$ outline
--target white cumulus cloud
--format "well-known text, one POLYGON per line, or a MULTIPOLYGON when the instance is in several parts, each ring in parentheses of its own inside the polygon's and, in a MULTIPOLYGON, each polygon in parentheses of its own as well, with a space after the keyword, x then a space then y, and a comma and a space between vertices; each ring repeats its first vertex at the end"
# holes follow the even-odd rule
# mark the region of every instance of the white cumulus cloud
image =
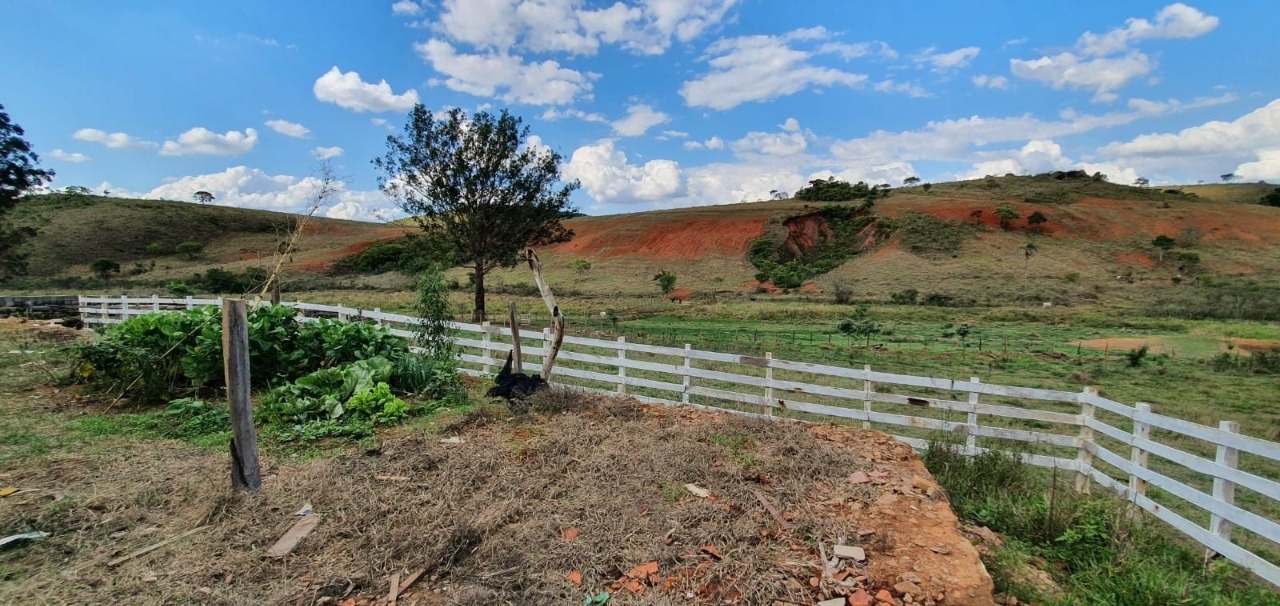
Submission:
POLYGON ((1001 76, 995 76, 982 74, 973 76, 971 80, 975 87, 982 88, 986 88, 1003 90, 1008 88, 1009 84, 1008 78, 1001 76))
POLYGON ((343 147, 334 146, 332 147, 315 147, 312 151, 318 160, 326 160, 341 156, 344 152, 343 147))
POLYGON ((278 133, 295 138, 306 138, 309 134, 311 130, 300 124, 281 119, 273 119, 265 121, 265 125, 278 133))
POLYGON ((413 0, 399 0, 391 5, 392 13, 397 16, 410 17, 420 15, 423 11, 423 7, 413 0))
POLYGON ((725 148, 725 142, 720 136, 713 136, 704 141, 686 141, 683 145, 684 149, 694 150, 699 149, 720 150, 725 148))
POLYGON ((318 100, 333 103, 341 107, 358 112, 379 112, 396 111, 405 112, 420 101, 417 91, 410 89, 400 94, 395 94, 391 86, 383 79, 377 84, 364 82, 358 73, 354 71, 344 73, 336 65, 314 82, 313 93, 318 100))
POLYGON ((1154 22, 1139 18, 1128 19, 1124 27, 1113 29, 1103 34, 1085 32, 1077 41, 1075 51, 1066 51, 1029 60, 1010 59, 1011 72, 1018 77, 1043 83, 1057 89, 1068 88, 1094 91, 1094 101, 1109 102, 1118 99, 1118 90, 1134 79, 1146 75, 1155 69, 1155 62, 1144 53, 1131 47, 1137 42, 1150 39, 1183 39, 1199 37, 1215 29, 1219 20, 1185 4, 1175 3, 1166 6, 1157 13, 1154 22))
POLYGON ((572 118, 578 119, 586 122, 601 123, 609 123, 608 118, 599 113, 589 113, 582 110, 572 108, 563 110, 553 107, 547 109, 540 115, 540 119, 547 121, 555 121, 563 119, 572 118))
POLYGON ((110 133, 97 129, 86 128, 77 130, 73 134, 74 139, 101 144, 110 148, 122 149, 135 148, 147 148, 156 147, 156 143, 137 138, 122 132, 110 133))
POLYGON ((929 65, 935 72, 943 72, 965 68, 980 54, 980 48, 975 46, 970 46, 943 53, 931 47, 914 56, 914 61, 918 64, 929 65))
POLYGON ((248 127, 242 132, 233 130, 220 134, 201 127, 195 127, 181 134, 174 140, 166 140, 160 150, 161 155, 169 156, 202 154, 207 155, 240 155, 252 150, 258 139, 257 130, 248 127))
POLYGON ((677 162, 669 160, 651 160, 642 165, 630 164, 624 151, 616 149, 614 140, 605 139, 593 144, 585 145, 575 150, 563 171, 566 178, 579 180, 585 192, 598 202, 604 204, 630 204, 642 202, 653 202, 679 195, 682 189, 681 170, 677 162))
POLYGON ((614 134, 625 137, 640 136, 653 127, 670 121, 670 115, 656 110, 646 104, 636 104, 628 106, 626 116, 611 123, 612 129, 614 134))
POLYGON ((83 153, 73 152, 68 152, 58 148, 50 151, 50 156, 59 160, 72 163, 81 163, 89 161, 91 158, 83 153))
POLYGON ((867 81, 867 76, 813 64, 812 59, 822 53, 822 49, 808 50, 801 48, 807 43, 828 38, 829 34, 821 27, 794 30, 782 35, 758 35, 721 39, 709 46, 702 58, 711 69, 708 73, 682 84, 679 91, 688 106, 727 110, 744 103, 764 101, 794 94, 811 87, 858 86, 867 81))
MULTIPOLYGON (((195 191, 207 191, 213 194, 217 205, 291 212, 307 212, 322 181, 315 176, 299 177, 284 174, 272 175, 260 169, 241 165, 228 168, 221 172, 180 177, 136 196, 151 199, 190 200, 195 191)), ((378 220, 380 216, 400 214, 380 191, 351 190, 346 183, 338 182, 333 204, 319 211, 327 216, 365 220, 378 220)))
POLYGON ((460 52, 451 44, 438 38, 414 45, 417 52, 436 71, 448 77, 442 82, 449 89, 477 96, 496 97, 507 102, 534 105, 566 105, 578 98, 591 95, 592 81, 600 75, 562 67, 557 61, 526 62, 522 57, 494 52, 471 54, 460 52))

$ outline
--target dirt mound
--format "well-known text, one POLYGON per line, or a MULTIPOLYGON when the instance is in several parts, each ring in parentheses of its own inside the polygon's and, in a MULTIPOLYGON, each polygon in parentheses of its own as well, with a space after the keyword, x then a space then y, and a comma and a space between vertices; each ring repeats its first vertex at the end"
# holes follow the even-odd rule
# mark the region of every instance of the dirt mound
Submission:
POLYGON ((571 411, 547 417, 512 417, 504 410, 476 417, 454 440, 407 430, 368 452, 306 462, 264 460, 264 486, 257 497, 228 494, 225 456, 167 443, 139 450, 134 442, 91 458, 54 456, 48 466, 6 470, 8 482, 42 490, 6 499, 0 525, 14 528, 38 521, 51 506, 64 511, 55 534, 5 559, 20 581, 0 586, 0 602, 100 603, 124 594, 139 602, 328 603, 371 604, 387 594, 390 577, 422 570, 421 580, 401 594, 405 604, 566 604, 607 590, 618 604, 809 604, 843 595, 884 591, 917 604, 992 604, 992 583, 938 488, 909 447, 883 434, 849 428, 751 420, 740 417, 610 400, 588 402, 567 398, 571 411), (319 525, 285 560, 265 559, 262 551, 297 521, 294 511, 311 503, 319 525), (204 531, 113 569, 102 564, 114 557, 203 525, 204 531))

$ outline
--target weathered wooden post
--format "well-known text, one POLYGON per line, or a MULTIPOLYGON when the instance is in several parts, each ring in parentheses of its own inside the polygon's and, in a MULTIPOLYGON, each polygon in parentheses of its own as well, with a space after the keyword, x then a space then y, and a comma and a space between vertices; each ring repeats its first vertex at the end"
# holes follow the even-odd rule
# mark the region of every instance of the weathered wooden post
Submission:
MULTIPOLYGON (((1235 499, 1235 484, 1231 481, 1215 475, 1213 481, 1213 498, 1230 505, 1234 505, 1235 499)), ((1216 463, 1234 470, 1238 468, 1239 458, 1238 450, 1219 443, 1216 447, 1215 459, 1216 463)), ((1209 530, 1225 540, 1230 541, 1233 527, 1231 522, 1217 515, 1212 515, 1209 530)), ((1218 429, 1231 434, 1237 434, 1241 431, 1239 423, 1232 421, 1221 421, 1218 429)))
POLYGON ((247 310, 244 300, 227 299, 223 301, 223 348, 225 376, 233 434, 230 445, 231 461, 231 477, 233 489, 257 492, 261 486, 259 456, 252 410, 248 338, 247 310))
POLYGON ((1077 474, 1075 481, 1075 490, 1080 493, 1089 493, 1091 488, 1092 475, 1094 457, 1090 449, 1093 445, 1094 437, 1094 430, 1089 425, 1089 421, 1095 416, 1095 408, 1089 399, 1097 396, 1098 392, 1095 387, 1085 387, 1080 397, 1081 404, 1080 427, 1077 439, 1077 456, 1076 460, 1077 474))
POLYGON ((512 349, 513 371, 517 373, 522 373, 524 368, 520 338, 520 319, 517 312, 516 301, 510 300, 508 306, 509 316, 508 323, 511 331, 512 349))
MULTIPOLYGON (((977 408, 980 402, 980 395, 976 389, 969 393, 969 399, 970 409, 967 415, 966 456, 973 456, 977 454, 977 438, 976 433, 979 422, 979 416, 977 412, 977 408)), ((980 377, 971 377, 970 382, 977 386, 980 382, 980 377)))
POLYGON ((271 302, 272 306, 279 306, 281 303, 281 289, 278 277, 272 279, 271 296, 271 302))

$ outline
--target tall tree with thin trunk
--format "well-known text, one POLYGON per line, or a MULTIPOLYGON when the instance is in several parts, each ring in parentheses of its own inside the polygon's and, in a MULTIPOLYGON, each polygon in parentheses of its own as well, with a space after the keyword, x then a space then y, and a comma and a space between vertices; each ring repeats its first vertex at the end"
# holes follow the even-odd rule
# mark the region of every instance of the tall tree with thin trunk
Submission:
POLYGON ((372 162, 381 173, 378 186, 417 222, 428 238, 443 245, 450 255, 449 264, 466 266, 473 271, 475 290, 474 321, 486 320, 484 277, 495 268, 514 266, 525 247, 568 241, 574 234, 560 223, 561 213, 569 208, 569 195, 580 186, 577 181, 561 182, 561 154, 529 143, 529 128, 505 110, 496 115, 482 111, 470 116, 456 108, 436 117, 420 103, 411 111, 401 135, 387 136, 387 155, 372 162))
POLYGON ((2 216, 17 204, 24 193, 42 186, 53 178, 54 171, 38 169, 39 157, 24 138, 25 132, 19 125, 12 122, 0 104, 0 280, 26 271, 25 256, 14 250, 29 236, 35 233, 31 228, 12 228, 2 216))

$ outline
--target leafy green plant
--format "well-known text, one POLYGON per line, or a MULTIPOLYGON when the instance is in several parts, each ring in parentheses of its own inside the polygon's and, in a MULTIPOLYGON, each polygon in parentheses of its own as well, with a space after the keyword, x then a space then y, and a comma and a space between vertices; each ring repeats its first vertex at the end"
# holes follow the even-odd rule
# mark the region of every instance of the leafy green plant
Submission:
POLYGON ((1125 354, 1127 361, 1129 367, 1135 368, 1141 366, 1148 353, 1149 349, 1147 345, 1142 346, 1131 350, 1125 354))
POLYGON ((916 305, 920 293, 915 289, 905 289, 900 291, 895 292, 890 295, 890 299, 894 304, 903 305, 916 305))
POLYGON ((194 290, 184 282, 169 282, 164 286, 168 294, 173 297, 185 297, 194 295, 194 290))
POLYGON ((338 367, 322 369, 271 390, 264 396, 258 409, 258 417, 267 424, 275 426, 283 439, 310 439, 339 436, 354 437, 368 435, 376 425, 397 423, 409 414, 408 404, 393 395, 387 380, 392 377, 393 363, 383 358, 369 358, 338 367))
POLYGON ((882 328, 871 316, 867 305, 863 304, 856 307, 852 315, 839 323, 836 329, 852 338, 864 337, 869 348, 871 336, 880 333, 882 328))
POLYGON ((120 273, 120 267, 119 263, 110 259, 100 258, 91 262, 89 268, 92 273, 101 279, 108 279, 111 275, 120 273))
POLYGON ((664 295, 669 294, 674 291, 677 278, 675 274, 667 270, 663 270, 653 277, 653 279, 658 285, 664 295))
POLYGON ((191 241, 178 244, 174 249, 176 253, 186 255, 189 260, 195 260, 200 253, 204 251, 204 246, 197 242, 189 242, 191 241))

